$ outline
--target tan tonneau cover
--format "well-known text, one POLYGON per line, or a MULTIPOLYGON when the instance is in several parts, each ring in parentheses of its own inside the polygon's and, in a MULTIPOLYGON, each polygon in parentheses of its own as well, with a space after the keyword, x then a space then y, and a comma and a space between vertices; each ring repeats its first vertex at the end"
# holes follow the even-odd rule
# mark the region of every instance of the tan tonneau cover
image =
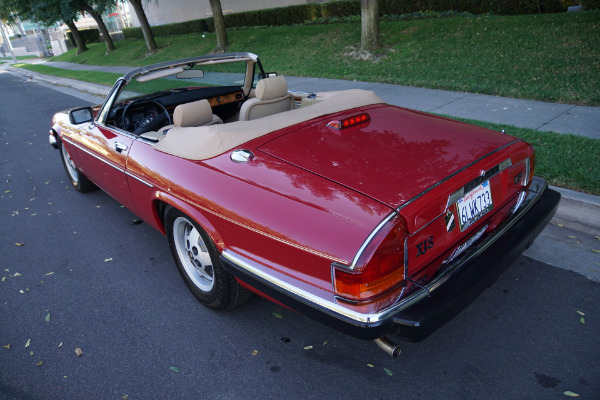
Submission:
POLYGON ((251 140, 275 131, 309 120, 341 111, 374 104, 384 103, 382 99, 371 91, 356 89, 340 91, 330 93, 324 92, 317 97, 318 106, 312 105, 249 121, 242 121, 199 127, 175 127, 170 129, 167 135, 163 137, 153 146, 156 150, 191 160, 204 160, 221 154, 251 140))

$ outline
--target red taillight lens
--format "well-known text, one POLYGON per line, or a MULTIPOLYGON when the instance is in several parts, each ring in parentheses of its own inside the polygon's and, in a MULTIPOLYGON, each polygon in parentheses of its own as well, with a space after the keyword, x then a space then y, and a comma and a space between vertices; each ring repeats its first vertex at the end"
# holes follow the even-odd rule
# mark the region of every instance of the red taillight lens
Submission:
POLYGON ((337 265, 333 268, 335 290, 338 295, 351 300, 364 301, 375 297, 404 281, 404 240, 406 236, 406 224, 401 217, 395 216, 373 237, 361 254, 353 270, 343 266, 337 265))

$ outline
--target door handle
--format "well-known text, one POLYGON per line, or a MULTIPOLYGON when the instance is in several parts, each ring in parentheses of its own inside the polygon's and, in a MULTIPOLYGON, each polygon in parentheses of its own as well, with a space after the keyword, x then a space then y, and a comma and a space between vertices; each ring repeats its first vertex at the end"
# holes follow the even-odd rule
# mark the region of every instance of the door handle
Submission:
POLYGON ((118 153, 122 153, 123 151, 127 150, 127 146, 121 143, 117 142, 115 142, 115 149, 118 153))

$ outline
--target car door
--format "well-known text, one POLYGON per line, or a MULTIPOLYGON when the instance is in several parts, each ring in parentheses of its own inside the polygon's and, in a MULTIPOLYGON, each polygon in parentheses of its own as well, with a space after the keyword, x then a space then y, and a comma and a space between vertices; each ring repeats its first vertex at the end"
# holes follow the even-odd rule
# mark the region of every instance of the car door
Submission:
POLYGON ((83 173, 98 186, 122 204, 129 208, 132 204, 131 197, 125 171, 128 153, 134 140, 134 136, 116 129, 93 122, 66 138, 68 149, 71 157, 75 157, 75 161, 83 173))

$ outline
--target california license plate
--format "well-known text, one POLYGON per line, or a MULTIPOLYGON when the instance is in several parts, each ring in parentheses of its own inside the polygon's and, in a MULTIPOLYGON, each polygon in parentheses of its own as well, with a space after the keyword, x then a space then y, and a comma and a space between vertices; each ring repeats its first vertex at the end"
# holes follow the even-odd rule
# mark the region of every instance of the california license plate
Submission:
POLYGON ((489 181, 486 181, 481 184, 466 194, 456 202, 456 206, 460 230, 463 231, 488 212, 493 209, 493 205, 489 181))

